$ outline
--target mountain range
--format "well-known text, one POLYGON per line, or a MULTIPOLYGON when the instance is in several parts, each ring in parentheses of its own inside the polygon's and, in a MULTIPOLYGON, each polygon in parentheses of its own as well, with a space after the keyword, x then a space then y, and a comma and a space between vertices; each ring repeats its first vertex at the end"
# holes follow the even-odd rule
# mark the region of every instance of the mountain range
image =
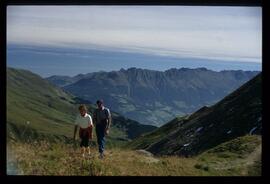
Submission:
MULTIPOLYGON (((89 113, 91 115, 96 107, 88 101, 66 93, 62 89, 51 84, 46 80, 45 80, 38 75, 26 70, 10 68, 7 68, 7 135, 9 140, 21 140, 47 138, 54 140, 59 140, 70 141, 73 136, 74 121, 77 114, 79 114, 78 109, 79 104, 87 104, 89 113)), ((112 111, 112 118, 113 116, 111 132, 108 138, 111 142, 125 142, 138 136, 143 133, 156 129, 156 127, 149 125, 143 125, 133 120, 124 117, 119 114, 112 111)))
MULTIPOLYGON (((145 149, 157 155, 181 155, 188 156, 197 155, 224 143, 248 134, 252 135, 254 134, 261 135, 262 129, 262 101, 261 97, 262 93, 261 89, 262 85, 261 73, 252 79, 214 105, 209 107, 205 106, 190 115, 176 118, 154 131, 141 136, 128 144, 128 147, 136 149, 145 149)), ((241 150, 242 146, 236 144, 231 149, 241 150)))
POLYGON ((218 72, 202 68, 191 69, 187 68, 182 68, 178 69, 174 68, 164 71, 158 71, 136 68, 130 68, 126 70, 122 69, 118 71, 104 72, 97 72, 85 74, 80 74, 73 77, 65 76, 52 76, 46 79, 53 84, 78 97, 94 102, 100 98, 104 99, 106 105, 115 111, 131 119, 133 119, 143 124, 147 124, 151 125, 160 126, 171 120, 176 116, 180 116, 191 113, 206 105, 212 105, 224 97, 250 79, 259 73, 256 71, 231 70, 218 72))

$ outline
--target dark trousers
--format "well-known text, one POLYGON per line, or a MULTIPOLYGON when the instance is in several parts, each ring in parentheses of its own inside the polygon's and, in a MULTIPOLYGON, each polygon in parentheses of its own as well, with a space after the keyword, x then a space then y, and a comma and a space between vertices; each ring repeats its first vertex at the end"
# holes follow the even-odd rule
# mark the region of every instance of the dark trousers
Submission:
POLYGON ((89 139, 92 139, 92 127, 90 127, 83 129, 84 128, 80 128, 79 131, 79 136, 81 139, 80 147, 88 147, 89 145, 89 139))
POLYGON ((97 141, 99 149, 99 153, 103 153, 105 148, 105 131, 106 125, 101 123, 96 125, 96 129, 97 141))

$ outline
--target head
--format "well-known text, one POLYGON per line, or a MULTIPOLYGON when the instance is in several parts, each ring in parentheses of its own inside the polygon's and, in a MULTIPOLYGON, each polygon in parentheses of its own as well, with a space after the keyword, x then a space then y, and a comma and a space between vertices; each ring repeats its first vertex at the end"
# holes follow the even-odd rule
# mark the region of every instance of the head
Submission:
POLYGON ((81 116, 85 116, 85 115, 87 111, 87 107, 85 105, 81 105, 80 104, 79 109, 81 116))
POLYGON ((102 109, 104 106, 103 100, 97 100, 97 102, 96 103, 99 109, 102 109))

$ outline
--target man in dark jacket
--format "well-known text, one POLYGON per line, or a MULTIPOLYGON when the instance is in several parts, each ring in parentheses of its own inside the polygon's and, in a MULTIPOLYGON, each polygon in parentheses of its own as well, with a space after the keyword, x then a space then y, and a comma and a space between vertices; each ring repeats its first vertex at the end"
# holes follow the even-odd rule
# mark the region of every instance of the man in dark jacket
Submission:
POLYGON ((97 144, 98 142, 99 151, 100 155, 99 158, 104 158, 105 140, 105 135, 108 135, 111 123, 111 116, 110 111, 109 109, 104 107, 104 105, 103 100, 97 100, 96 105, 97 103, 98 108, 94 111, 93 118, 93 122, 96 128, 97 144))

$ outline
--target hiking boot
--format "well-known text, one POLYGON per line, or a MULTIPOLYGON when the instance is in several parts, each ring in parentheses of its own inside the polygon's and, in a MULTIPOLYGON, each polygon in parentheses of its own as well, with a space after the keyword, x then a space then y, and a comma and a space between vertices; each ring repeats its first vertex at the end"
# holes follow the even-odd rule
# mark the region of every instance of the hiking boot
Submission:
POLYGON ((100 153, 99 158, 102 159, 106 156, 102 153, 100 153))

